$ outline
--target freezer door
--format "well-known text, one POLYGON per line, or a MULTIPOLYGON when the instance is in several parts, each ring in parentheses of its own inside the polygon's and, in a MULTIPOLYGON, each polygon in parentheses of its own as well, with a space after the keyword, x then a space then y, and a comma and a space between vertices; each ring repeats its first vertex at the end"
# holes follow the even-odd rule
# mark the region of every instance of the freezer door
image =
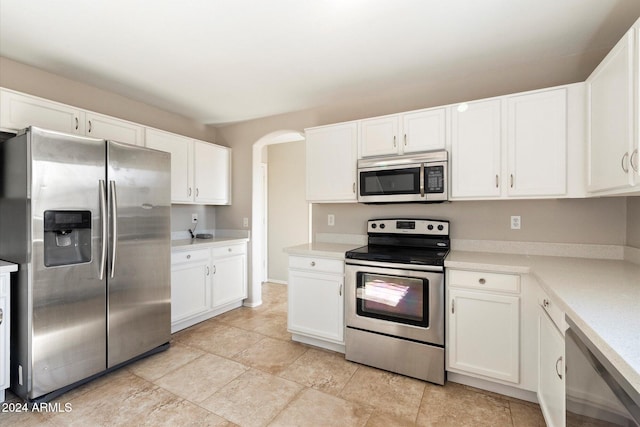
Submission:
POLYGON ((170 172, 170 154, 121 143, 109 141, 107 147, 110 226, 108 284, 107 344, 108 348, 108 368, 115 366, 170 341, 170 193, 171 189, 170 172))
POLYGON ((24 381, 19 386, 21 395, 32 399, 63 387, 102 371, 106 368, 106 280, 100 278, 103 250, 102 242, 103 220, 100 201, 100 185, 105 181, 105 141, 96 139, 63 134, 32 128, 27 136, 32 160, 29 188, 31 203, 30 223, 31 231, 31 262, 27 266, 27 283, 19 283, 14 305, 19 311, 15 314, 17 335, 12 353, 12 366, 16 362, 22 366, 24 381))

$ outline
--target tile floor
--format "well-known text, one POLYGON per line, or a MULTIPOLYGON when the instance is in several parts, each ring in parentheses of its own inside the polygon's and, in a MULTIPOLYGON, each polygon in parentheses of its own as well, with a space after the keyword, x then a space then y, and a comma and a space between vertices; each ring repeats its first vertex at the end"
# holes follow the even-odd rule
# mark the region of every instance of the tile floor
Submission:
MULTIPOLYGON (((538 405, 452 383, 443 387, 349 362, 342 355, 293 342, 286 330, 286 286, 266 283, 263 287, 264 304, 256 309, 240 308, 174 334, 169 350, 123 368, 72 391, 54 401, 53 411, 36 413, 0 412, 0 425, 25 426, 264 426, 540 426, 545 425, 538 405), (65 404, 72 410, 64 413, 65 404)), ((20 402, 10 392, 7 402, 20 402)))

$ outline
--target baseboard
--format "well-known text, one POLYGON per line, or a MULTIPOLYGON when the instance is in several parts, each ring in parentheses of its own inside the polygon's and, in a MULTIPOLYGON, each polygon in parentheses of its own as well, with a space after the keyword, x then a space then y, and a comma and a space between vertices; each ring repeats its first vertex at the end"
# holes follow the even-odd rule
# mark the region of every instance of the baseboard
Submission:
POLYGON ((447 380, 453 382, 500 394, 529 402, 538 403, 537 397, 535 392, 501 384, 448 371, 447 374, 447 380))

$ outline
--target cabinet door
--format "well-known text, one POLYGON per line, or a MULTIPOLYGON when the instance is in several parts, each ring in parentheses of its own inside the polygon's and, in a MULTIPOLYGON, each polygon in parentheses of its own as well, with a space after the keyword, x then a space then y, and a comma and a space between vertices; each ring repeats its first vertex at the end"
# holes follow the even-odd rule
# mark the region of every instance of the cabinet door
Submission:
POLYGON ((635 109, 634 116, 636 133, 635 133, 630 161, 631 167, 635 173, 634 179, 636 187, 640 187, 640 19, 634 24, 633 28, 635 35, 635 41, 633 55, 634 55, 635 79, 636 84, 635 85, 634 95, 635 99, 635 109))
POLYGON ((567 97, 566 88, 508 98, 508 141, 507 145, 509 173, 508 195, 513 196, 549 196, 566 194, 567 117, 567 97))
POLYGON ((357 150, 357 122, 348 123, 305 130, 306 134, 306 197, 309 202, 356 202, 357 150))
POLYGON ((214 308, 233 302, 247 298, 247 284, 246 273, 247 269, 246 262, 246 255, 237 255, 218 259, 214 259, 213 290, 212 300, 214 308))
POLYGON ((399 146, 400 142, 398 139, 399 115, 381 117, 362 120, 360 123, 361 128, 360 145, 360 157, 365 157, 399 153, 399 146))
POLYGON ((9 362, 10 352, 9 341, 10 323, 9 300, 9 289, 10 285, 9 280, 9 274, 0 274, 0 358, 0 393, 11 385, 9 376, 10 372, 9 362))
POLYGON ((171 271, 171 321, 174 323, 205 312, 211 308, 210 283, 210 278, 211 270, 208 261, 202 260, 195 262, 173 265, 171 271))
POLYGON ((564 338, 541 307, 539 313, 539 346, 539 379, 537 396, 547 425, 551 427, 565 427, 565 402, 564 351, 565 347, 564 338))
POLYGON ((84 123, 81 110, 73 107, 40 98, 20 94, 6 90, 0 90, 0 127, 8 130, 12 130, 16 131, 31 126, 35 126, 51 130, 68 133, 79 134, 84 134, 84 123))
POLYGON ((194 162, 195 166, 195 199, 196 203, 222 205, 229 204, 230 190, 230 149, 228 148, 205 142, 199 141, 194 141, 195 145, 195 158, 194 162))
POLYGON ((193 140, 178 135, 147 128, 146 133, 145 144, 147 147, 171 153, 171 195, 172 203, 193 203, 193 140))
POLYGON ((444 149, 446 142, 445 135, 446 121, 444 108, 413 112, 402 115, 402 149, 404 153, 408 153, 433 150, 444 149))
POLYGON ((344 344, 344 325, 342 276, 293 270, 289 270, 288 293, 288 328, 290 332, 328 340, 338 343, 344 344))
POLYGON ((587 80, 588 114, 588 191, 595 192, 625 188, 633 183, 633 174, 629 173, 629 159, 632 153, 634 129, 633 70, 633 41, 634 29, 631 29, 618 43, 587 80))
POLYGON ((452 108, 452 142, 451 165, 451 178, 452 198, 480 198, 500 196, 501 117, 501 105, 500 100, 490 100, 463 104, 452 108))
POLYGON ((451 369, 477 374, 491 378, 515 383, 519 383, 519 332, 520 328, 519 313, 519 297, 449 289, 449 307, 448 364, 451 369))
POLYGON ((102 115, 96 113, 86 112, 85 114, 86 126, 85 124, 86 135, 98 138, 126 143, 140 146, 144 146, 143 135, 143 127, 130 122, 125 121, 102 115))

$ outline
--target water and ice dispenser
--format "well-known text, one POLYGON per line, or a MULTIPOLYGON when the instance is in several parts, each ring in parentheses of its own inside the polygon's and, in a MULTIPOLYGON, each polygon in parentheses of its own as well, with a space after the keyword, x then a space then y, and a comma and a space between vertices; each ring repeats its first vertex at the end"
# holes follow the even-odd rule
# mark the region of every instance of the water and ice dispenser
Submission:
POLYGON ((44 212, 44 263, 46 267, 50 267, 91 262, 91 211, 67 211, 49 210, 44 212))

